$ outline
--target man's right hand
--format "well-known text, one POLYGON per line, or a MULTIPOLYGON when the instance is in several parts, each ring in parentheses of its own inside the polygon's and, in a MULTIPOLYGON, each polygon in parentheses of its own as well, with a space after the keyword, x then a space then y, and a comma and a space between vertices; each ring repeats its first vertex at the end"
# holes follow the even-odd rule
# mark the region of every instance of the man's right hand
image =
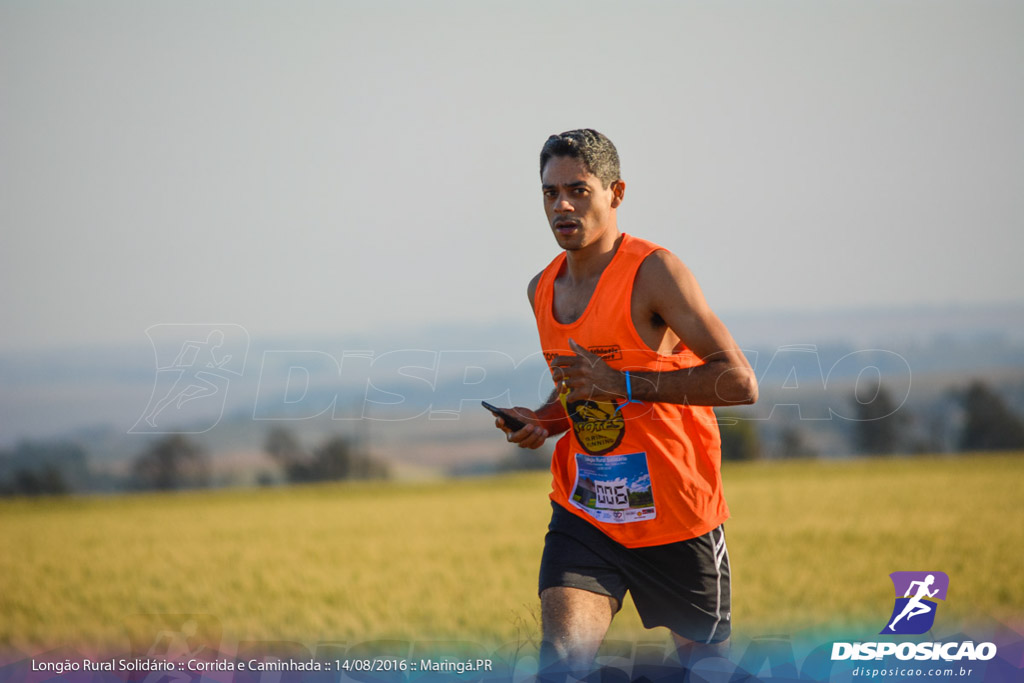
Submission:
POLYGON ((517 445, 522 448, 536 449, 543 445, 550 434, 548 430, 541 426, 541 422, 535 411, 521 407, 516 407, 508 410, 525 423, 524 427, 514 432, 505 427, 503 418, 497 417, 495 421, 495 426, 505 432, 508 441, 517 445))

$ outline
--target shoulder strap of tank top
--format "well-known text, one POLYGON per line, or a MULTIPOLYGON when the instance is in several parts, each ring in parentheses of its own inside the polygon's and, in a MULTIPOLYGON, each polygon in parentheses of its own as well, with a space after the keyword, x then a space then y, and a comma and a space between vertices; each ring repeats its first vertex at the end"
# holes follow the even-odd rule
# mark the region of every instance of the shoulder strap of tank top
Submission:
POLYGON ((539 317, 543 311, 550 317, 553 304, 553 286, 554 280, 566 260, 566 254, 563 252, 556 256, 542 272, 538 282, 536 290, 534 294, 534 306, 535 316, 539 317))

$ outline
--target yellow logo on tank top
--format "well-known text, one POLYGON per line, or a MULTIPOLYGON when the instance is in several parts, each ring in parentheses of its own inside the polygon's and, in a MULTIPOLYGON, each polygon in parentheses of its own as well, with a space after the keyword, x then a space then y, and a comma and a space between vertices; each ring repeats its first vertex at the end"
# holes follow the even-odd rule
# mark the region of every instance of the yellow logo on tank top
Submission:
POLYGON ((575 436, 580 445, 591 455, 601 455, 611 452, 622 442, 625 429, 625 421, 620 411, 616 413, 617 402, 585 400, 567 403, 564 393, 560 398, 564 408, 571 419, 575 436))

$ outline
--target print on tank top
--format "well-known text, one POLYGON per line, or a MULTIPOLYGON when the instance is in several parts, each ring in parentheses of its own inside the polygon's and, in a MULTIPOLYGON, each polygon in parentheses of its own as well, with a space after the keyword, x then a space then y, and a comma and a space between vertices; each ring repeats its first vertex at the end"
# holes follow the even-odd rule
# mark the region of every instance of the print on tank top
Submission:
POLYGON ((618 401, 601 401, 587 400, 567 402, 566 397, 568 391, 559 396, 564 409, 570 417, 574 434, 578 443, 591 455, 602 455, 610 452, 620 445, 625 433, 625 419, 619 411, 618 401))

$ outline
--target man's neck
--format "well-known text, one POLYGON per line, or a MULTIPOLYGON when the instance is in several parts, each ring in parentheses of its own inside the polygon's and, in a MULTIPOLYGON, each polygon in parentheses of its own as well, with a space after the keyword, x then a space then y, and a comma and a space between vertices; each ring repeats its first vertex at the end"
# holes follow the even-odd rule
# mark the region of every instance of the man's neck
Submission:
POLYGON ((566 251, 567 259, 567 273, 573 282, 583 282, 600 276, 611 261, 621 242, 622 235, 617 228, 613 228, 608 235, 593 243, 582 248, 566 251))

